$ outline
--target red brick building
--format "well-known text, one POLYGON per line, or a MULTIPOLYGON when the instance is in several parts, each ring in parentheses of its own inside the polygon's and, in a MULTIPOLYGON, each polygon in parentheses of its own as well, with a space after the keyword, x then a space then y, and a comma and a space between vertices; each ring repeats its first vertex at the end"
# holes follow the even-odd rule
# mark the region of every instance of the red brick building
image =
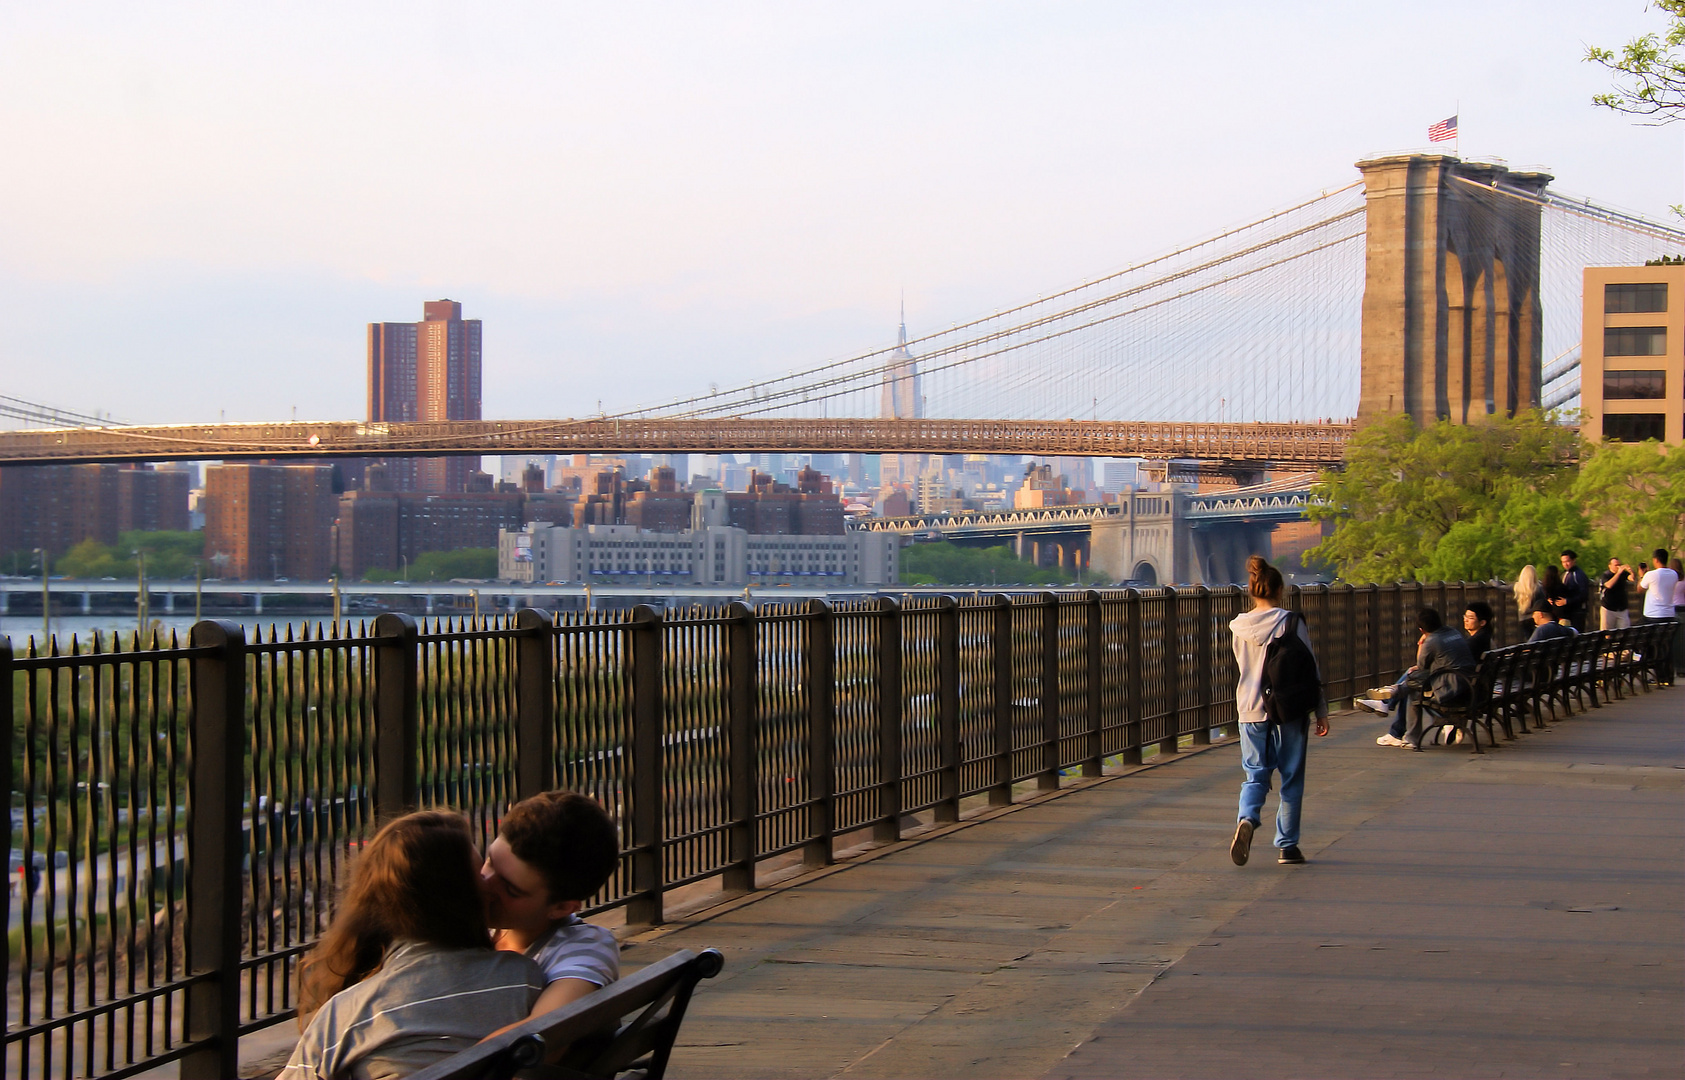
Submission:
POLYGON ((333 470, 326 466, 288 466, 225 464, 206 467, 204 505, 207 556, 219 577, 240 580, 269 580, 277 578, 311 581, 327 580, 331 567, 331 543, 336 504, 333 488, 333 470))

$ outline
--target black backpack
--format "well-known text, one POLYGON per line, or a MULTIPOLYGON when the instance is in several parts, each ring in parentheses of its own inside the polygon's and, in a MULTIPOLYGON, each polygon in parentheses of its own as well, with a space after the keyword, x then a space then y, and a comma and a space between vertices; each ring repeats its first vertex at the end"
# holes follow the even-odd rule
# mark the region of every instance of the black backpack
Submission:
POLYGON ((1320 675, 1315 657, 1297 631, 1301 618, 1300 613, 1290 611, 1282 632, 1269 642, 1265 653, 1261 686, 1266 715, 1270 723, 1301 722, 1317 708, 1321 701, 1320 675))

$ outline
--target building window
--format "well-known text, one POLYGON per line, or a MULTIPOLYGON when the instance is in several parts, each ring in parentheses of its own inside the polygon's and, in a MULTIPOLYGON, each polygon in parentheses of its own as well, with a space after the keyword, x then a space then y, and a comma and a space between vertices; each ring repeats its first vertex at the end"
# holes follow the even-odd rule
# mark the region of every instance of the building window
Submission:
POLYGON ((1662 413, 1608 413, 1603 416, 1603 438, 1608 441, 1629 442, 1639 442, 1649 439, 1662 440, 1665 436, 1665 419, 1662 413))
POLYGON ((1667 310, 1667 283, 1663 282, 1648 283, 1613 283, 1605 285, 1605 313, 1639 313, 1662 312, 1667 310))
POLYGON ((1605 327, 1604 356, 1655 356, 1666 355, 1666 330, 1662 327, 1605 327))
POLYGON ((1666 389, 1665 372, 1661 370, 1617 370, 1605 371, 1603 397, 1610 400, 1657 399, 1665 397, 1666 389))

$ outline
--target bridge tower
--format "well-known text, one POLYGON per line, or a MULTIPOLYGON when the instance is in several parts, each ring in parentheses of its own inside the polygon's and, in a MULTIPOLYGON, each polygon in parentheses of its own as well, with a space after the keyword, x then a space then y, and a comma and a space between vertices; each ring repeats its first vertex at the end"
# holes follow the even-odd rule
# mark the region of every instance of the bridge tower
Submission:
POLYGON ((1541 205, 1527 197, 1540 195, 1553 177, 1543 173, 1513 172, 1501 165, 1466 162, 1451 156, 1409 154, 1358 161, 1365 188, 1367 219, 1366 277, 1362 316, 1360 424, 1402 411, 1423 422, 1446 418, 1461 424, 1492 414, 1509 415, 1541 404, 1542 318, 1539 291, 1541 205))

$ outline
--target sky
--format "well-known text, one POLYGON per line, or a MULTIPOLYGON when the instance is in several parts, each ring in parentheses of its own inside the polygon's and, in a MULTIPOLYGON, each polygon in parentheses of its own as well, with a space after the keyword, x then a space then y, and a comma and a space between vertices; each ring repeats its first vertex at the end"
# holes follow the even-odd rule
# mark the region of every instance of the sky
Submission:
POLYGON ((1427 126, 1459 113, 1463 155, 1552 172, 1558 189, 1663 221, 1685 196, 1685 124, 1649 128, 1590 104, 1609 76, 1582 59, 1588 44, 1615 46, 1663 23, 1641 0, 1351 3, 652 3, 0 4, 0 393, 139 423, 363 417, 366 323, 420 319, 422 301, 449 296, 484 323, 485 417, 575 417, 784 372, 892 343, 902 301, 914 336, 1105 273, 1356 179, 1353 162, 1375 154, 1428 149, 1427 126))

